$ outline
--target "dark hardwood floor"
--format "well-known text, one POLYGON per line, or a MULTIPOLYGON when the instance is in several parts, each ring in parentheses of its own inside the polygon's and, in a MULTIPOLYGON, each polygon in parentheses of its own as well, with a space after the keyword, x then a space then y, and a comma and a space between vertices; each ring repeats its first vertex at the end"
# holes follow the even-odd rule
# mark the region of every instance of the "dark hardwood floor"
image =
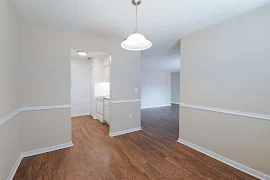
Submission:
POLYGON ((142 112, 142 127, 144 130, 148 130, 157 135, 164 136, 162 137, 172 138, 173 143, 174 142, 178 139, 179 135, 179 105, 173 105, 172 103, 172 106, 157 108, 143 109, 142 112))
POLYGON ((177 142, 178 134, 178 106, 166 107, 142 110, 142 131, 132 133, 115 137, 108 137, 109 130, 107 125, 102 124, 88 116, 75 118, 72 119, 73 147, 31 157, 24 158, 15 176, 14 180, 93 180, 109 180, 113 179, 117 180, 124 179, 136 180, 151 179, 155 180, 160 179, 184 180, 189 179, 213 179, 217 180, 222 179, 256 179, 240 171, 218 161, 177 142))

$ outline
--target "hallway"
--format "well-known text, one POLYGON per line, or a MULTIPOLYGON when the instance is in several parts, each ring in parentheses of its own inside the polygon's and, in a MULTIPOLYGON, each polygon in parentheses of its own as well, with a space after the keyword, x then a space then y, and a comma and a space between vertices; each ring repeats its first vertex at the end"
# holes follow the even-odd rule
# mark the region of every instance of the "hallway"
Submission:
POLYGON ((173 104, 170 106, 162 107, 158 108, 142 109, 142 128, 150 131, 153 133, 160 135, 164 137, 170 138, 174 141, 178 139, 179 135, 179 105, 173 104))
POLYGON ((142 131, 132 133, 115 137, 108 136, 109 131, 108 126, 92 119, 90 116, 72 118, 72 137, 74 147, 43 154, 23 159, 14 179, 19 180, 37 180, 41 179, 46 180, 92 180, 132 179, 136 179, 140 180, 145 179, 211 179, 256 179, 244 173, 198 152, 188 147, 177 142, 178 134, 178 105, 174 105, 170 107, 147 109, 142 110, 142 131))

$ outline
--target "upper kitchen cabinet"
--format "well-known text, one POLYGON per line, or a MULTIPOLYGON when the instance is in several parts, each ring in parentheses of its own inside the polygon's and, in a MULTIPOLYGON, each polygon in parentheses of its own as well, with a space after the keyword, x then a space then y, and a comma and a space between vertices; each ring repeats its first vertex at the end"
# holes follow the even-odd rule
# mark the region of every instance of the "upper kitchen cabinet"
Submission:
POLYGON ((104 77, 105 75, 105 80, 106 82, 110 82, 110 66, 108 65, 104 67, 104 73, 105 71, 104 77))
POLYGON ((108 56, 103 59, 104 71, 104 77, 106 82, 110 82, 110 56, 108 56))
POLYGON ((107 56, 103 59, 103 63, 104 67, 107 66, 111 65, 110 64, 110 56, 111 55, 107 56))

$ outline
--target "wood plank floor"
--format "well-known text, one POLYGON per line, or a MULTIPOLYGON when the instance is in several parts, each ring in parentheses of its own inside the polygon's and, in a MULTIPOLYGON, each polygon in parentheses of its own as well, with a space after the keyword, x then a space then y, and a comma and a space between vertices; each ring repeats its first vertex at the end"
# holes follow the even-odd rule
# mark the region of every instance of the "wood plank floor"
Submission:
POLYGON ((191 179, 227 179, 256 179, 236 169, 235 169, 177 142, 178 134, 178 106, 166 107, 142 110, 142 131, 132 133, 112 138, 108 136, 109 130, 107 125, 102 124, 88 116, 75 118, 72 119, 72 131, 74 147, 43 154, 31 157, 24 158, 15 176, 14 180, 100 180, 118 180, 123 179, 127 180, 162 179, 182 180, 191 179))

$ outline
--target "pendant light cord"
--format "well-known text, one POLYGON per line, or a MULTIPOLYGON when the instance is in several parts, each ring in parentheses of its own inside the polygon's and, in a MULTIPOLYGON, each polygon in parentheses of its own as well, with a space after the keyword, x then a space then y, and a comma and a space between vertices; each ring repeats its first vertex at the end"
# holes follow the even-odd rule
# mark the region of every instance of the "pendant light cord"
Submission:
POLYGON ((137 3, 136 5, 136 20, 135 18, 136 24, 135 29, 135 33, 137 33, 138 26, 137 25, 137 3))

